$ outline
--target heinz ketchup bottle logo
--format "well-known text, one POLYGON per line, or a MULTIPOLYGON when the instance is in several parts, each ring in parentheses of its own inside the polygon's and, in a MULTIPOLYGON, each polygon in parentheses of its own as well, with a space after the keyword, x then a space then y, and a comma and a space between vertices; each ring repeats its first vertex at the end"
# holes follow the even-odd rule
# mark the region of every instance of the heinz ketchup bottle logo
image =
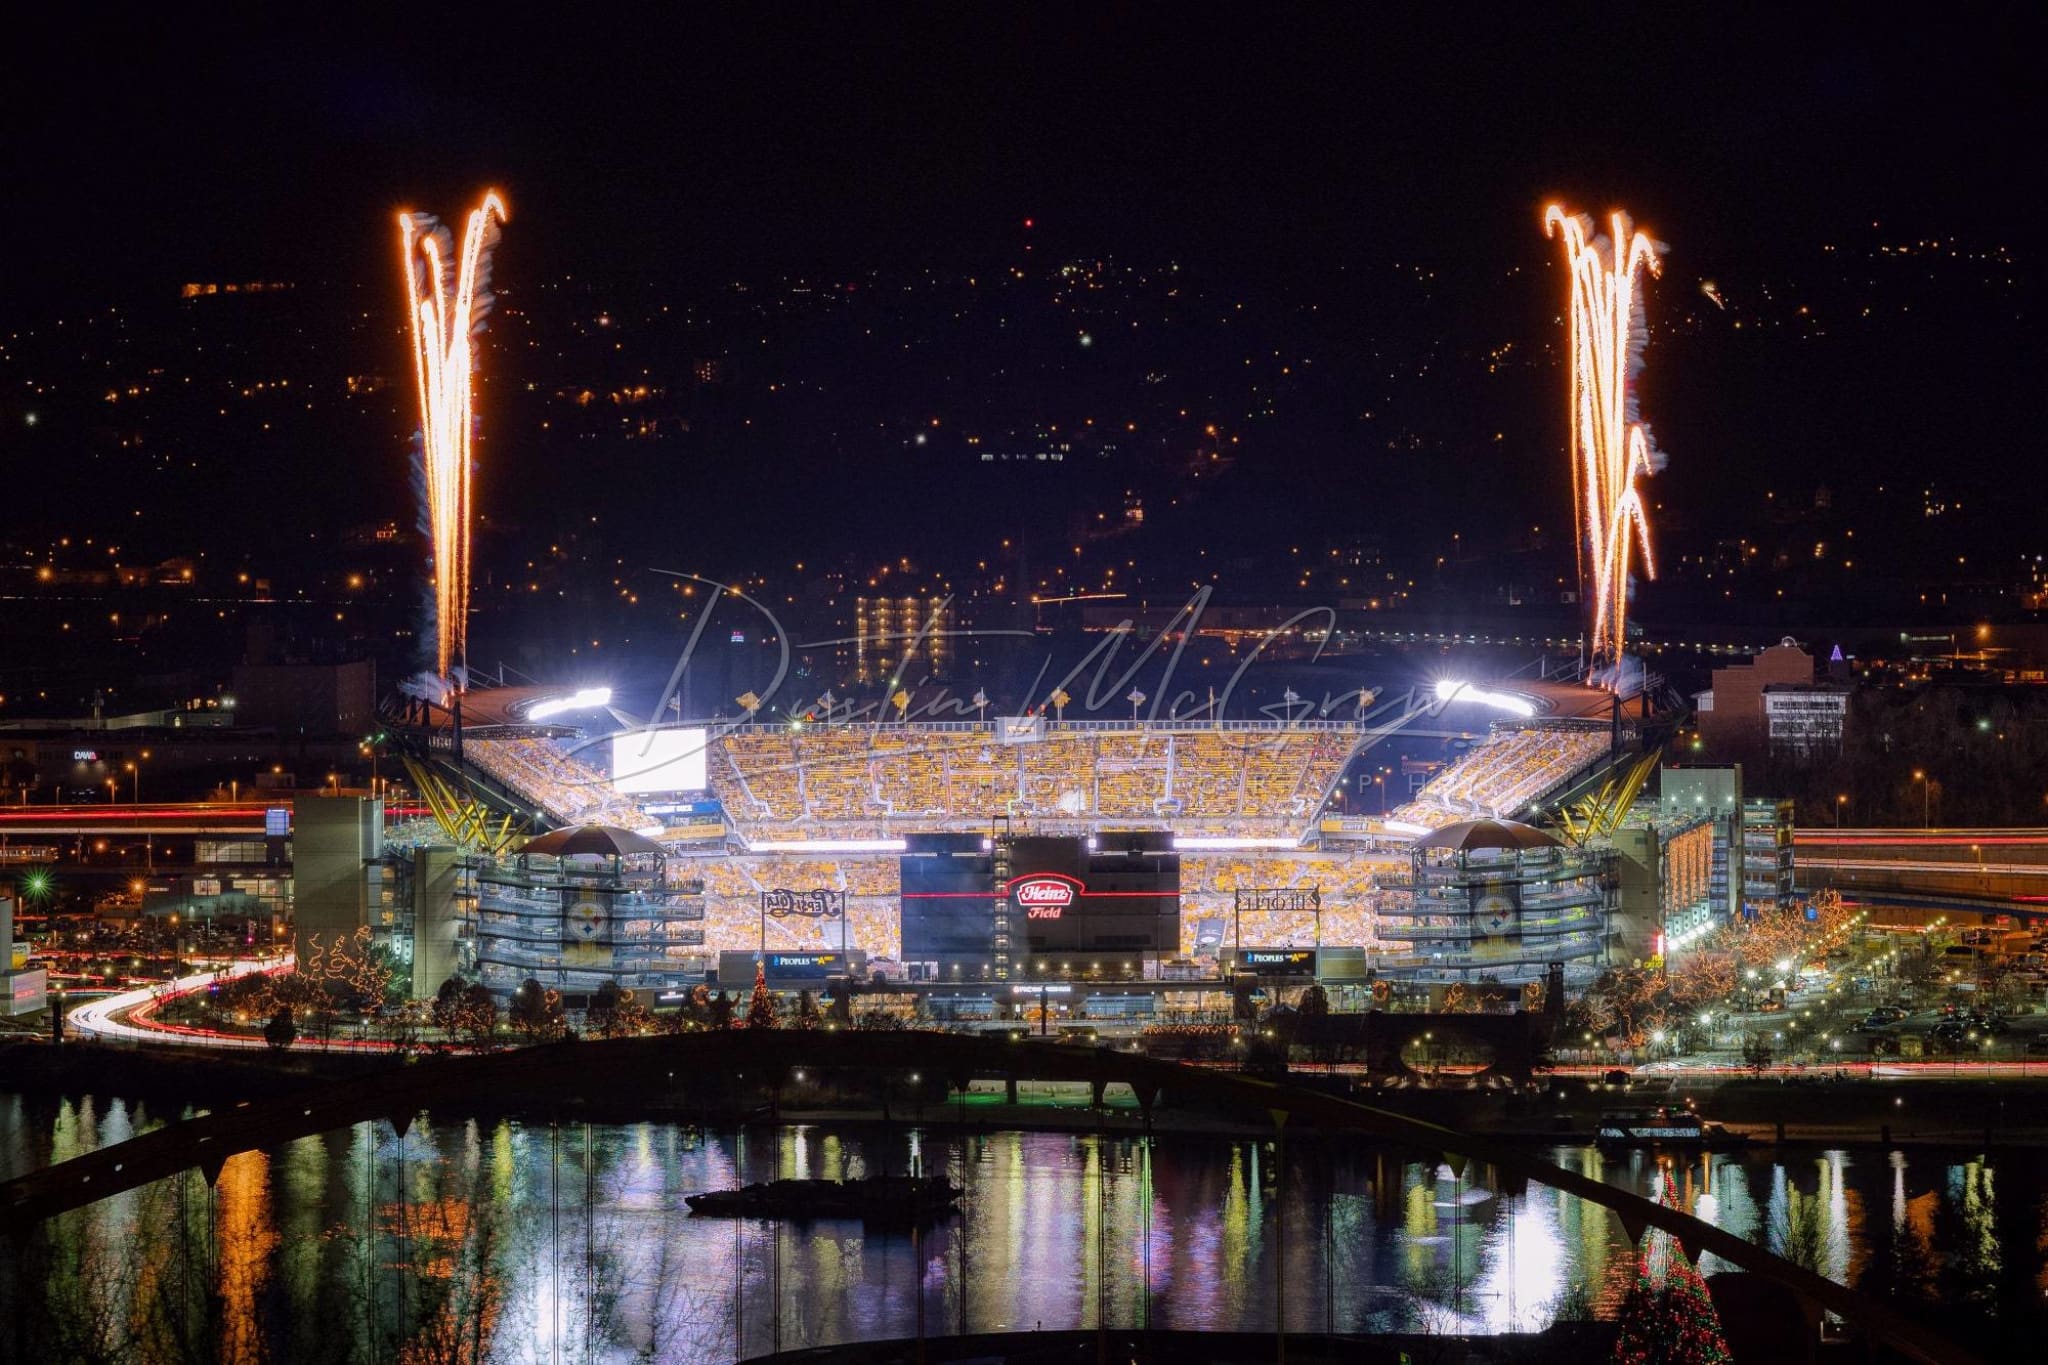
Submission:
POLYGON ((1071 904, 1084 886, 1078 880, 1055 873, 1040 873, 1014 878, 1010 884, 1013 899, 1033 919, 1058 919, 1071 904))

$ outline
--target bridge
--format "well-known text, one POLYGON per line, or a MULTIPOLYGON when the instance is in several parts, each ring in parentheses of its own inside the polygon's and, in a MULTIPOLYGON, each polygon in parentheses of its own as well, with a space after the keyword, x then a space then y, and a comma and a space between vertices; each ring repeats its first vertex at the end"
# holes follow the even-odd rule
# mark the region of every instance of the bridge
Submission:
POLYGON ((0 1184, 0 1227, 11 1234, 16 1275, 22 1274, 21 1246, 44 1219, 197 1167, 211 1185, 230 1157, 366 1122, 387 1120, 402 1138, 419 1112, 471 1103, 519 1103, 565 1111, 608 1101, 639 1103, 723 1088, 735 1109, 742 1104, 742 1085, 766 1091, 772 1107, 784 1083, 799 1074, 929 1074, 963 1094, 974 1079, 1027 1079, 1087 1083, 1100 1123, 1111 1122, 1101 1105, 1109 1085, 1127 1085, 1138 1100, 1137 1122, 1147 1134, 1161 1104, 1193 1106, 1271 1128, 1283 1148, 1288 1135, 1352 1136, 1441 1157, 1459 1174, 1473 1161, 1612 1210, 1633 1242, 1651 1228, 1669 1233, 1694 1260, 1707 1251, 1857 1325, 1866 1335, 1928 1365, 1974 1365, 1973 1357, 1891 1307, 1774 1255, 1764 1248, 1676 1209, 1568 1170, 1507 1142, 1426 1122, 1288 1081, 1168 1062, 1110 1048, 1085 1049, 924 1031, 737 1030, 606 1042, 576 1042, 488 1055, 422 1061, 332 1085, 315 1095, 251 1102, 172 1124, 0 1184))
POLYGON ((292 803, 288 797, 275 802, 116 803, 38 806, 29 805, 0 807, 0 837, 12 839, 40 839, 58 836, 132 837, 141 836, 165 836, 264 837, 266 809, 279 808, 289 811, 292 803))
POLYGON ((1906 899, 1919 904, 1996 913, 2048 915, 2048 829, 2023 827, 1971 829, 1953 828, 1802 828, 1795 832, 1796 867, 1800 885, 1813 890, 1827 885, 1856 900, 1906 899))

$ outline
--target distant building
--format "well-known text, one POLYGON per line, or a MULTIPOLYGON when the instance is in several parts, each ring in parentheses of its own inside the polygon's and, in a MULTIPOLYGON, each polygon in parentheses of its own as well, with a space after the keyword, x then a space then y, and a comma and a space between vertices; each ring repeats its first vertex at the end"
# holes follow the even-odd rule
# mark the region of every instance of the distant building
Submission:
POLYGON ((1687 822, 1703 818, 1711 822, 1712 840, 1706 894, 1714 915, 1731 920, 1742 913, 1744 879, 1742 824, 1742 768, 1731 764, 1663 768, 1659 775, 1658 816, 1665 822, 1687 822))
POLYGON ((954 618, 950 598, 942 596, 860 597, 855 602, 855 680, 863 685, 893 679, 912 686, 928 677, 945 677, 952 663, 954 618))
POLYGON ((1763 695, 1768 750, 1771 756, 1802 760, 1837 755, 1842 750, 1848 709, 1849 689, 1836 685, 1778 685, 1766 686, 1763 695))
POLYGON ((1742 841, 1742 897, 1745 910, 1758 913, 1788 908, 1794 903, 1794 806, 1790 800, 1752 798, 1743 800, 1741 815, 1742 841))
POLYGON ((239 665, 234 669, 235 716, 238 727, 275 730, 279 735, 333 736, 338 734, 361 735, 375 729, 375 668, 370 660, 332 665, 294 664, 239 665))
POLYGON ((1710 689, 1695 695, 1700 737, 1714 751, 1760 753, 1769 742, 1765 694, 1768 688, 1812 688, 1816 676, 1813 657, 1789 636, 1775 646, 1765 650, 1749 662, 1712 670, 1710 689))

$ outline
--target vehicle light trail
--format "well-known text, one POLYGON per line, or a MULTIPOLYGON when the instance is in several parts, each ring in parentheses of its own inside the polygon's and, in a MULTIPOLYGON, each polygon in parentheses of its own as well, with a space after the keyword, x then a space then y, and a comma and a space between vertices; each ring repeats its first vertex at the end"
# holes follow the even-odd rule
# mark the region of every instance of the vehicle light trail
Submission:
POLYGON ((1552 204, 1545 211, 1546 235, 1563 238, 1570 277, 1571 454, 1575 515, 1581 524, 1579 575, 1582 595, 1591 601, 1590 663, 1595 670, 1618 666, 1624 654, 1626 609, 1632 566, 1639 549, 1645 578, 1656 577, 1648 521, 1635 480, 1660 470, 1664 460, 1638 416, 1632 381, 1640 370, 1647 336, 1638 278, 1641 271, 1657 274, 1662 243, 1635 231, 1627 215, 1617 211, 1610 218, 1611 237, 1597 236, 1593 221, 1552 204))
POLYGON ((436 671, 440 679, 453 679, 453 670, 466 661, 466 617, 470 572, 470 523, 475 425, 473 382, 474 339, 492 302, 488 289, 491 256, 507 214, 501 196, 490 190, 468 218, 459 257, 448 229, 431 214, 401 212, 399 222, 419 400, 427 508, 433 545, 436 616, 436 671))

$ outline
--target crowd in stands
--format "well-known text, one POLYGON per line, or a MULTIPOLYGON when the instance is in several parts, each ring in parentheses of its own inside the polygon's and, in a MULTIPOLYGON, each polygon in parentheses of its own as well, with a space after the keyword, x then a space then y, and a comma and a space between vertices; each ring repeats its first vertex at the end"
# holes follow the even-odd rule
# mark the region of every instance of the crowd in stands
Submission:
POLYGON ((1412 799, 1391 814, 1393 819, 1437 827, 1472 818, 1525 818, 1530 805, 1573 778, 1608 752, 1610 738, 1602 728, 1582 726, 1531 725, 1495 729, 1486 740, 1436 774, 1412 799))
POLYGON ((563 750, 555 741, 538 738, 506 739, 472 739, 464 743, 465 758, 503 785, 538 805, 549 817, 564 824, 600 823, 638 830, 651 822, 635 803, 615 792, 608 774, 563 750))
POLYGON ((1168 820, 1191 832, 1274 834, 1299 831, 1316 812, 1350 756, 1355 739, 1344 731, 1211 730, 1051 731, 1032 744, 1001 745, 990 731, 884 725, 792 730, 755 726, 725 736, 714 746, 709 781, 738 828, 772 834, 787 825, 845 837, 906 829, 980 828, 996 816, 1155 826, 1168 820))
MULTIPOLYGON (((1352 754, 1357 737, 1349 731, 1276 731, 1247 728, 1059 730, 1032 744, 1000 745, 989 729, 885 726, 813 728, 747 727, 709 745, 707 776, 732 825, 753 847, 780 839, 885 836, 925 830, 985 830, 993 817, 1009 815, 1020 832, 1080 834, 1120 824, 1235 836, 1293 836, 1305 831, 1352 754)), ((671 887, 703 886, 705 953, 757 948, 763 935, 762 892, 828 890, 844 893, 847 918, 766 917, 769 950, 838 949, 843 940, 877 958, 901 957, 900 874, 894 853, 793 857, 748 850, 678 846, 666 869, 671 887)), ((1237 890, 1316 887, 1322 897, 1321 938, 1325 944, 1363 945, 1372 941, 1373 865, 1369 860, 1305 853, 1257 855, 1189 853, 1182 856, 1182 952, 1193 957, 1200 924, 1233 933, 1237 890)), ((615 794, 606 775, 551 739, 469 740, 464 753, 477 767, 563 823, 601 822, 639 829, 653 822, 633 801, 615 794)), ((1253 946, 1309 946, 1318 938, 1315 915, 1268 911, 1243 916, 1244 943, 1253 946)))
MULTIPOLYGON (((1233 946, 1241 923, 1235 908, 1237 891, 1317 888, 1321 901, 1320 942, 1330 945, 1365 946, 1374 940, 1375 865, 1367 859, 1333 855, 1300 854, 1260 856, 1188 853, 1181 858, 1181 930, 1183 955, 1195 956, 1202 922, 1210 922, 1212 935, 1219 925, 1225 947, 1233 946)), ((1318 943, 1318 916, 1306 911, 1247 911, 1241 915, 1243 942, 1246 947, 1309 947, 1318 943)))
POLYGON ((837 950, 843 945, 875 957, 900 957, 899 868, 894 854, 846 855, 814 858, 737 854, 728 856, 671 858, 667 868, 671 881, 699 879, 704 885, 706 941, 712 952, 758 950, 765 934, 768 951, 837 950), (833 890, 845 895, 845 921, 837 917, 763 916, 761 893, 774 890, 833 890))

